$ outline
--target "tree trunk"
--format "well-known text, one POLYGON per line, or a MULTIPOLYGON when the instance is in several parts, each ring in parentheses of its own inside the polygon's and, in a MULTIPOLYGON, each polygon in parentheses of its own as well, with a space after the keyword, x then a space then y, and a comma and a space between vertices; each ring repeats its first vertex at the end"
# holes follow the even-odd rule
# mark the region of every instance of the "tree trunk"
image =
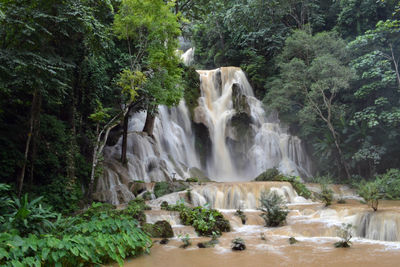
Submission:
POLYGON ((37 105, 38 91, 38 89, 35 89, 32 99, 31 109, 30 113, 29 126, 27 137, 25 145, 25 149, 23 163, 19 176, 17 177, 17 181, 18 197, 20 197, 23 188, 24 180, 26 169, 31 143, 33 131, 34 129, 35 109, 37 105))
POLYGON ((37 152, 37 145, 39 136, 40 128, 40 111, 42 100, 42 98, 40 94, 37 96, 36 107, 35 105, 33 116, 34 116, 33 123, 33 131, 32 148, 32 152, 30 158, 30 186, 34 185, 33 184, 34 174, 34 162, 36 158, 37 152))
POLYGON ((129 107, 128 111, 124 117, 123 126, 123 134, 121 154, 121 163, 125 165, 127 162, 127 155, 126 157, 127 149, 127 140, 128 134, 129 118, 131 107, 129 107))
POLYGON ((146 120, 143 130, 143 132, 146 132, 149 136, 154 137, 153 134, 155 119, 155 115, 153 111, 152 113, 152 109, 148 109, 147 113, 146 120))
POLYGON ((398 61, 396 61, 396 58, 394 54, 393 47, 394 46, 390 45, 391 50, 391 54, 392 60, 394 64, 396 76, 398 84, 398 88, 400 89, 400 74, 399 72, 398 61))

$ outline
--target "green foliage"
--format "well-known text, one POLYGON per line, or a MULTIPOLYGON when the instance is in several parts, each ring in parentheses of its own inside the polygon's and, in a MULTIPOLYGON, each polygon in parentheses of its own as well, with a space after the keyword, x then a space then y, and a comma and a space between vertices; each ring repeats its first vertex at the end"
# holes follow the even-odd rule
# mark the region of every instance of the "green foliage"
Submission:
POLYGON ((29 234, 40 235, 50 232, 54 229, 54 225, 52 221, 58 217, 58 214, 51 211, 51 208, 43 206, 40 202, 44 197, 39 197, 30 201, 29 201, 27 193, 19 199, 14 197, 13 204, 13 211, 9 220, 8 225, 8 229, 16 229, 21 237, 25 237, 29 234))
POLYGON ((190 66, 189 67, 185 66, 184 69, 183 76, 184 98, 186 105, 187 105, 192 118, 193 118, 194 113, 194 109, 198 106, 198 99, 200 96, 200 75, 197 73, 195 68, 190 66))
POLYGON ((2 265, 9 266, 55 265, 60 264, 63 266, 88 266, 107 263, 115 260, 122 267, 123 261, 126 257, 134 256, 147 251, 151 244, 150 238, 144 233, 140 229, 137 222, 127 215, 112 216, 111 209, 109 206, 103 206, 95 203, 89 210, 91 211, 82 215, 65 219, 58 223, 56 231, 41 237, 31 234, 25 238, 9 233, 0 233, 0 262, 2 265))
POLYGON ((259 209, 262 211, 261 217, 265 220, 265 226, 270 227, 275 227, 283 225, 285 223, 288 212, 285 202, 282 197, 275 192, 262 192, 260 202, 261 205, 259 209))
POLYGON ((333 245, 337 248, 348 248, 351 246, 352 242, 350 241, 352 237, 352 229, 355 227, 351 224, 342 224, 342 226, 338 229, 337 234, 341 239, 342 240, 337 242, 333 245))
POLYGON ((179 66, 179 58, 175 52, 178 47, 177 37, 180 35, 178 16, 169 10, 175 4, 171 2, 166 3, 161 0, 123 0, 118 12, 115 16, 113 27, 115 33, 119 39, 127 40, 130 57, 130 70, 124 70, 120 76, 120 84, 123 89, 127 89, 130 93, 131 98, 136 95, 136 89, 139 89, 138 94, 148 102, 152 107, 162 104, 169 106, 176 105, 183 96, 183 92, 181 84, 181 78, 182 70, 179 66), (152 70, 145 77, 141 70, 152 70), (148 81, 142 86, 141 86, 146 79, 148 81))
POLYGON ((312 194, 305 185, 306 184, 302 183, 299 177, 291 176, 285 176, 281 174, 277 168, 271 168, 262 173, 253 180, 256 181, 278 181, 287 182, 291 183, 291 184, 299 196, 301 196, 305 198, 311 198, 312 194))
POLYGON ((182 191, 186 189, 187 189, 187 185, 184 184, 179 182, 156 182, 155 186, 154 187, 154 193, 156 197, 157 198, 161 197, 161 196, 175 192, 182 191))
POLYGON ((400 199, 400 170, 398 169, 389 169, 386 173, 377 176, 376 179, 376 183, 377 183, 379 187, 379 191, 383 193, 385 199, 392 199, 390 200, 400 199))
POLYGON ((366 202, 374 211, 377 211, 379 202, 379 200, 383 198, 385 196, 384 195, 380 190, 378 179, 374 181, 367 182, 363 181, 361 184, 360 182, 357 192, 366 202))
POLYGON ((242 210, 238 209, 234 214, 236 216, 240 218, 243 225, 246 224, 247 217, 246 216, 242 210))
POLYGON ((272 169, 267 169, 266 171, 262 173, 253 180, 255 181, 276 181, 281 179, 281 175, 282 176, 277 168, 270 168, 272 169))
POLYGON ((180 247, 185 249, 186 248, 190 246, 191 245, 190 238, 188 234, 184 235, 186 236, 180 236, 180 238, 183 244, 180 247))
POLYGON ((7 184, 0 183, 0 231, 2 231, 3 225, 6 222, 7 218, 11 216, 10 211, 12 207, 14 202, 13 201, 9 194, 10 192, 11 186, 7 184))
POLYGON ((210 236, 215 234, 220 235, 224 232, 229 232, 231 228, 229 221, 224 218, 222 214, 218 211, 207 207, 195 207, 193 208, 185 206, 183 203, 180 203, 169 208, 172 210, 179 211, 181 221, 183 225, 189 225, 193 226, 198 234, 202 236, 210 236))
POLYGON ((325 205, 325 207, 327 207, 331 205, 333 200, 333 191, 329 186, 331 183, 332 185, 332 180, 330 176, 323 176, 316 179, 319 181, 321 189, 321 193, 318 196, 318 197, 325 205))

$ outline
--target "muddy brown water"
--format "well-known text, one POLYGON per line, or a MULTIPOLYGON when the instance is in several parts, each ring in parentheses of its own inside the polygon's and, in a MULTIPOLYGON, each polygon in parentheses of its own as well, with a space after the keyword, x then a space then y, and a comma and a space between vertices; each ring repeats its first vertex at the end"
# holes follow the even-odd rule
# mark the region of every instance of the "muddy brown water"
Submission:
MULTIPOLYGON (((149 254, 127 260, 124 266, 147 267, 153 266, 157 267, 204 266, 254 267, 259 266, 370 266, 400 266, 400 242, 389 242, 358 237, 354 237, 352 247, 347 249, 334 247, 333 244, 338 241, 337 232, 338 227, 344 222, 354 224, 360 221, 356 217, 369 212, 368 207, 355 200, 347 200, 347 204, 336 204, 324 209, 323 204, 288 205, 291 211, 287 220, 287 225, 275 228, 268 228, 263 226, 263 221, 259 216, 259 211, 245 211, 248 219, 246 225, 242 225, 240 219, 233 215, 235 210, 222 210, 224 216, 229 219, 233 228, 232 232, 224 233, 219 239, 220 243, 212 248, 199 249, 197 243, 209 240, 209 238, 197 237, 191 237, 192 246, 185 249, 179 247, 182 243, 179 238, 175 237, 166 245, 161 245, 156 238, 149 254), (246 243, 247 249, 239 252, 231 250, 231 241, 237 237, 241 237, 246 243), (293 245, 289 244, 288 240, 291 236, 295 237, 299 242, 293 245)), ((382 201, 379 212, 375 214, 379 220, 375 222, 377 231, 387 231, 388 224, 395 223, 392 217, 396 216, 396 220, 400 218, 400 201, 382 201)), ((179 234, 185 235, 184 227, 179 234)), ((194 230, 187 229, 189 233, 194 230)), ((152 214, 158 212, 152 210, 152 214)))

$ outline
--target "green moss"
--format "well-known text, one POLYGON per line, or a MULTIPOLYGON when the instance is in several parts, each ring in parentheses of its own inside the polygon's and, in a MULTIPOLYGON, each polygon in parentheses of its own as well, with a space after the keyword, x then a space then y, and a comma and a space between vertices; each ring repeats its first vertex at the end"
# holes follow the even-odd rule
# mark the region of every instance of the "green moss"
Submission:
POLYGON ((167 182, 163 181, 165 182, 156 182, 155 186, 154 187, 154 193, 157 198, 161 197, 161 196, 175 192, 182 191, 188 188, 188 184, 187 186, 184 182, 167 182))
POLYGON ((312 194, 310 190, 302 183, 299 177, 291 176, 285 176, 281 174, 277 168, 271 168, 262 173, 253 180, 256 181, 280 181, 287 182, 291 183, 292 186, 299 196, 301 196, 305 198, 311 198, 312 194))
POLYGON ((171 226, 167 221, 163 220, 161 221, 157 221, 156 223, 152 224, 147 223, 142 226, 143 231, 144 231, 154 238, 170 238, 174 236, 173 231, 171 226))
POLYGON ((196 108, 198 104, 197 100, 200 96, 200 76, 196 71, 194 67, 189 66, 185 66, 184 69, 183 75, 184 87, 184 97, 186 104, 188 108, 192 119, 194 114, 194 109, 196 108))

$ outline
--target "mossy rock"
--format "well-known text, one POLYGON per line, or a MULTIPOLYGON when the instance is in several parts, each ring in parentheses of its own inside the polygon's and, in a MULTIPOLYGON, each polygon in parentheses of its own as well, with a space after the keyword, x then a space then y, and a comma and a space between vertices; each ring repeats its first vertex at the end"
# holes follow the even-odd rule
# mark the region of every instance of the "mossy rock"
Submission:
POLYGON ((170 238, 174 236, 173 231, 171 226, 167 221, 163 220, 161 221, 157 221, 156 223, 152 224, 147 223, 142 226, 142 229, 150 235, 151 237, 156 238, 170 238))
POLYGON ((274 181, 281 180, 281 176, 282 176, 277 168, 271 168, 269 169, 268 169, 264 172, 257 176, 254 180, 255 181, 274 181))
POLYGON ((186 190, 188 187, 189 186, 182 181, 167 182, 163 181, 164 182, 156 182, 155 186, 154 187, 154 193, 156 197, 157 198, 175 192, 186 190))
POLYGON ((197 99, 201 96, 200 91, 200 76, 197 72, 195 68, 191 66, 184 66, 183 78, 184 92, 184 97, 186 104, 188 108, 192 119, 194 114, 194 110, 198 105, 197 99))
MULTIPOLYGON (((203 171, 196 167, 193 167, 189 169, 189 172, 192 177, 196 178, 198 182, 210 182, 211 180, 205 175, 203 171)), ((190 178, 187 179, 187 180, 189 183, 188 179, 192 179, 190 178)))

